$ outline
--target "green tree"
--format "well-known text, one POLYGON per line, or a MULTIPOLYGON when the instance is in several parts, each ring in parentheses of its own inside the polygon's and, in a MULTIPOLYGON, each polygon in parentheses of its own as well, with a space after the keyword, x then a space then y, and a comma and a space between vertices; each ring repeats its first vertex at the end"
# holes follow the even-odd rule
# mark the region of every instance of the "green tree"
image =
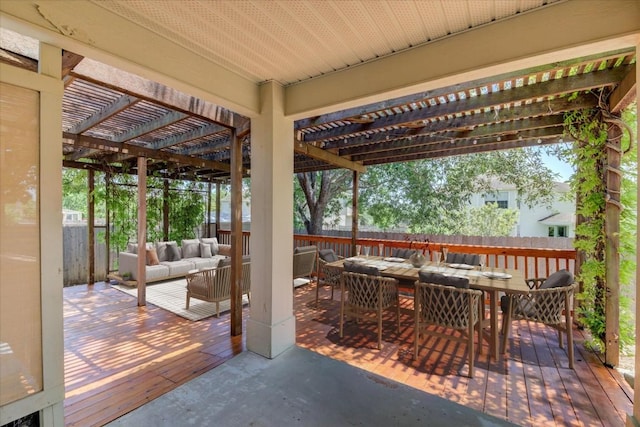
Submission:
POLYGON ((462 213, 467 207, 472 194, 491 191, 490 177, 498 177, 502 182, 515 185, 520 201, 530 206, 539 203, 550 203, 552 199, 552 183, 555 176, 543 163, 540 149, 515 149, 511 150, 382 165, 369 168, 362 181, 361 190, 362 207, 371 215, 376 225, 384 229, 402 224, 406 224, 411 232, 437 234, 457 234, 465 232, 461 229, 462 213))
POLYGON ((512 209, 507 209, 499 208, 497 203, 488 203, 479 207, 468 207, 462 211, 460 226, 460 234, 471 236, 509 236, 514 227, 518 223, 519 211, 512 209))
POLYGON ((352 172, 347 170, 326 170, 326 171, 299 173, 294 181, 294 227, 304 227, 310 235, 322 234, 322 227, 325 217, 339 213, 343 203, 347 198, 346 192, 352 186, 352 172))

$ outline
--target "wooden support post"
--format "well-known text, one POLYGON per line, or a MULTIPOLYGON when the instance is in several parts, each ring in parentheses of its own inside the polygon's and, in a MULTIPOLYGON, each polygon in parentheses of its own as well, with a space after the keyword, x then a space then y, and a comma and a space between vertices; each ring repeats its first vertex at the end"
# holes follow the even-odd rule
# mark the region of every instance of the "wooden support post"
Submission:
POLYGON ((353 171, 353 183, 352 190, 353 188, 352 199, 352 234, 351 251, 351 255, 355 255, 356 245, 357 241, 358 227, 358 205, 359 183, 359 171, 353 171))
POLYGON ((620 166, 622 154, 621 147, 622 130, 617 125, 610 125, 608 132, 607 150, 606 187, 605 233, 606 237, 605 253, 606 287, 605 322, 605 364, 609 366, 618 366, 620 357, 619 348, 619 321, 620 317, 619 308, 620 290, 619 269, 620 263, 619 246, 620 218, 621 206, 620 202, 621 186, 621 173, 620 166))
POLYGON ((231 135, 231 247, 231 309, 230 313, 231 321, 231 336, 242 335, 242 244, 242 160, 242 142, 237 136, 236 130, 232 128, 231 135))
POLYGON ((170 188, 169 184, 169 180, 165 179, 163 183, 163 241, 169 241, 169 192, 170 188))
POLYGON ((212 204, 212 200, 211 194, 212 190, 212 186, 211 182, 209 182, 207 188, 208 189, 207 194, 207 208, 206 229, 205 236, 208 238, 212 237, 211 236, 211 222, 212 204))
POLYGON ((106 257, 106 261, 105 282, 109 282, 108 276, 111 271, 110 231, 110 210, 109 208, 110 204, 111 178, 111 174, 107 172, 105 175, 105 193, 106 197, 105 206, 105 235, 106 257))
POLYGON ((216 237, 219 238, 218 234, 218 230, 220 230, 221 206, 221 195, 220 193, 221 189, 221 185, 220 181, 216 181, 216 217, 215 221, 216 225, 216 237))
POLYGON ((147 166, 145 157, 137 157, 138 181, 138 224, 137 237, 138 249, 137 253, 138 257, 137 276, 138 306, 146 306, 146 222, 147 224, 146 199, 147 166))
POLYGON ((95 181, 94 170, 88 170, 88 219, 87 217, 88 230, 88 284, 92 286, 95 282, 95 203, 94 199, 95 181))

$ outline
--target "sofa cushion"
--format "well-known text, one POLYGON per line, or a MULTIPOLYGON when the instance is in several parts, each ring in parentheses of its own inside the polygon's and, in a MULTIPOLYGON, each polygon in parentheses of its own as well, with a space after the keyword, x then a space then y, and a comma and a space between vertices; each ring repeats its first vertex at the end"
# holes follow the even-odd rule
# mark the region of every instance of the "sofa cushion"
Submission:
POLYGON ((201 270, 215 268, 217 267, 219 262, 222 257, 215 256, 208 258, 190 258, 184 260, 190 262, 194 265, 196 269, 201 270))
POLYGON ((169 267, 169 276, 177 276, 186 275, 189 270, 195 269, 194 263, 190 262, 186 260, 182 260, 178 261, 164 262, 160 264, 169 267))
POLYGON ((149 248, 151 249, 146 249, 146 265, 151 266, 159 265, 159 259, 155 248, 149 248))
POLYGON ((182 249, 182 257, 183 259, 187 258, 200 257, 200 250, 199 246, 200 242, 198 239, 187 239, 182 241, 181 245, 182 249))
POLYGON ((210 245, 206 243, 200 243, 199 245, 200 253, 200 257, 203 258, 212 258, 212 250, 210 245))
POLYGON ((175 244, 177 247, 177 243, 174 241, 170 242, 157 242, 156 245, 156 251, 160 262, 165 261, 169 261, 169 257, 168 246, 171 243, 175 244))
POLYGON ((167 243, 167 260, 165 261, 179 261, 183 258, 182 257, 181 251, 176 242, 171 242, 167 243))
POLYGON ((169 276, 169 267, 165 266, 166 265, 158 264, 160 265, 146 266, 145 271, 146 281, 148 282, 165 278, 169 276))
POLYGON ((202 238, 199 240, 203 243, 207 244, 211 247, 211 251, 212 255, 217 255, 219 251, 219 246, 217 238, 213 237, 215 238, 202 238))

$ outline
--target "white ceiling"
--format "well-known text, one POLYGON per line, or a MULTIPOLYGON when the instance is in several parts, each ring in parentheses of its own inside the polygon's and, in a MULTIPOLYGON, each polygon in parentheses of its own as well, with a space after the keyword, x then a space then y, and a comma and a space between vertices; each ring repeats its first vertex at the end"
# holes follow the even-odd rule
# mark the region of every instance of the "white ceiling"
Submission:
POLYGON ((185 48, 257 83, 272 80, 287 85, 369 61, 498 20, 505 19, 561 0, 307 0, 115 0, 91 0, 95 4, 177 43, 185 48))

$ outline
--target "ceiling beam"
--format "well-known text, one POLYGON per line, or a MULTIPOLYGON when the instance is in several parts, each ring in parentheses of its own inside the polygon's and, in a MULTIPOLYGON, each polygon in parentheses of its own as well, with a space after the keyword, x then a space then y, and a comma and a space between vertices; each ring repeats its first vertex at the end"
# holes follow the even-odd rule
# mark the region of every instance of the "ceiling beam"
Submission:
POLYGON ((338 167, 348 169, 362 173, 366 172, 366 168, 361 164, 339 156, 335 154, 300 141, 294 141, 294 152, 319 160, 320 160, 338 167))
POLYGON ((177 163, 192 166, 199 168, 206 168, 230 172, 230 166, 225 163, 212 161, 155 150, 126 143, 121 143, 93 137, 79 135, 63 132, 63 138, 72 142, 75 146, 95 149, 117 153, 129 154, 137 157, 142 156, 153 159, 177 163))
POLYGON ((620 0, 600 1, 569 0, 554 3, 513 17, 458 33, 365 63, 288 86, 285 99, 285 115, 295 120, 428 90, 465 81, 473 81, 508 71, 580 57, 591 54, 636 46, 640 32, 640 2, 620 0))
POLYGON ((437 118, 500 106, 517 102, 524 102, 528 100, 560 95, 588 90, 619 83, 627 74, 632 66, 621 66, 615 69, 592 72, 570 77, 565 77, 525 86, 477 96, 402 113, 391 115, 378 119, 373 123, 364 125, 358 124, 352 124, 311 133, 304 135, 304 142, 320 141, 329 138, 339 138, 370 130, 378 130, 393 126, 400 126, 405 123, 412 123, 417 121, 437 118))
POLYGON ((610 111, 617 113, 625 108, 634 101, 637 88, 636 75, 636 69, 637 63, 632 65, 632 69, 627 74, 613 92, 609 99, 609 105, 610 111))

